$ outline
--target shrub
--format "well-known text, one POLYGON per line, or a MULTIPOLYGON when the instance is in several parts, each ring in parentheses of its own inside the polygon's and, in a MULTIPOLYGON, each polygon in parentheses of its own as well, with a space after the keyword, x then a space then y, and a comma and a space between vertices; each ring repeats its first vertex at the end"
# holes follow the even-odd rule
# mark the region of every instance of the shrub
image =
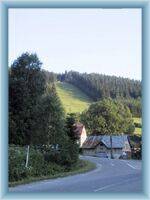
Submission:
POLYGON ((29 156, 29 167, 31 170, 30 175, 35 176, 39 176, 43 174, 45 170, 45 162, 43 154, 38 150, 36 150, 33 148, 31 148, 29 156))
POLYGON ((25 151, 24 151, 25 149, 23 148, 11 146, 9 149, 9 180, 12 181, 16 181, 26 177, 27 172, 25 166, 25 151))
POLYGON ((74 165, 78 159, 78 157, 76 153, 79 147, 75 144, 67 143, 67 145, 65 148, 61 148, 60 151, 55 151, 49 148, 43 148, 43 149, 32 147, 30 145, 29 158, 28 165, 27 169, 25 166, 26 160, 26 152, 27 152, 25 147, 18 147, 14 145, 9 147, 9 181, 12 182, 17 181, 31 177, 49 176, 64 172, 64 171, 68 171, 74 165))
POLYGON ((58 163, 59 163, 64 166, 67 168, 65 169, 70 169, 72 166, 73 165, 76 163, 77 163, 79 156, 78 158, 79 152, 79 147, 77 143, 72 141, 73 140, 69 140, 65 145, 66 145, 66 147, 61 149, 59 158, 58 163))

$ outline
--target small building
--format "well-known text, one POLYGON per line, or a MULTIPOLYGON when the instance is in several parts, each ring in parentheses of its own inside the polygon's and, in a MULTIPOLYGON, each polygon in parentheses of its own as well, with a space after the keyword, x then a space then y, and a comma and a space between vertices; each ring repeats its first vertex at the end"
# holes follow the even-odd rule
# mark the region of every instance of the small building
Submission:
POLYGON ((78 122, 73 125, 74 127, 74 131, 77 136, 79 145, 81 148, 83 144, 87 138, 86 130, 84 125, 82 123, 78 122))
MULTIPOLYGON (((93 136, 88 136, 84 143, 83 142, 82 149, 83 155, 85 155, 96 156, 105 155, 105 157, 111 158, 111 140, 110 135, 101 135, 97 136, 91 135, 93 136)), ((112 138, 112 149, 113 157, 116 158, 126 157, 127 158, 131 158, 131 148, 128 139, 127 135, 113 135, 112 138)))

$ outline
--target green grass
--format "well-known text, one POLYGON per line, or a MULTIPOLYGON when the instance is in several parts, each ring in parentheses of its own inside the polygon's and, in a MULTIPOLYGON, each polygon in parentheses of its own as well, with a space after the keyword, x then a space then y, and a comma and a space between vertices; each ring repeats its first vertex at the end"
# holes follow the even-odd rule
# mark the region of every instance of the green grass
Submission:
POLYGON ((134 133, 136 135, 141 135, 142 133, 142 129, 141 128, 137 128, 136 126, 134 133))
POLYGON ((87 172, 95 169, 96 168, 96 164, 86 160, 79 160, 77 164, 69 171, 67 172, 63 172, 58 174, 46 176, 36 177, 32 177, 24 179, 20 181, 13 182, 9 182, 9 187, 13 187, 18 185, 25 184, 33 182, 35 182, 48 179, 52 179, 60 177, 64 177, 66 176, 78 174, 87 172))
POLYGON ((88 108, 91 103, 92 103, 92 99, 91 99, 84 93, 76 87, 71 84, 64 82, 57 82, 56 84, 56 88, 58 95, 60 98, 62 102, 64 108, 67 114, 68 113, 74 113, 81 112, 88 108))
POLYGON ((142 119, 140 118, 133 118, 135 123, 140 123, 141 124, 142 123, 142 119))
MULTIPOLYGON (((135 129, 134 134, 137 135, 142 135, 142 128, 135 127, 135 129)), ((132 118, 134 119, 134 123, 137 123, 142 124, 142 119, 140 118, 132 118)))

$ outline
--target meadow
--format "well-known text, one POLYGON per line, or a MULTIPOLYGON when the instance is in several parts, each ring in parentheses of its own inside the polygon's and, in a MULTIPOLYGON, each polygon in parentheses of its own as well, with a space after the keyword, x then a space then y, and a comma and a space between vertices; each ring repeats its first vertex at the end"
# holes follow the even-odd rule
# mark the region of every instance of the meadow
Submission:
POLYGON ((67 114, 68 113, 79 113, 85 110, 86 108, 87 110, 89 106, 93 101, 87 95, 76 87, 71 84, 64 82, 57 82, 56 85, 56 90, 59 97, 60 98, 64 108, 67 114))
MULTIPOLYGON (((137 135, 141 135, 142 133, 142 128, 140 127, 135 127, 135 129, 134 134, 137 135)), ((142 118, 132 118, 134 119, 134 123, 142 125, 142 118)))

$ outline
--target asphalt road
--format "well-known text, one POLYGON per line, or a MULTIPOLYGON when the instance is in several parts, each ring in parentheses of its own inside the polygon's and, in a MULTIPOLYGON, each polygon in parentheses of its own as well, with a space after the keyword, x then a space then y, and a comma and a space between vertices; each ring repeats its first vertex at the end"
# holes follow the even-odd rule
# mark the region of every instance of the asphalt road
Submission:
POLYGON ((111 192, 135 192, 142 192, 142 180, 141 165, 141 161, 131 160, 119 160, 103 158, 85 156, 81 159, 87 159, 97 164, 97 168, 95 170, 81 174, 66 177, 47 180, 37 182, 18 186, 10 188, 9 189, 10 192, 53 192, 57 193, 66 192, 94 192, 92 193, 102 192, 106 193, 111 192))

